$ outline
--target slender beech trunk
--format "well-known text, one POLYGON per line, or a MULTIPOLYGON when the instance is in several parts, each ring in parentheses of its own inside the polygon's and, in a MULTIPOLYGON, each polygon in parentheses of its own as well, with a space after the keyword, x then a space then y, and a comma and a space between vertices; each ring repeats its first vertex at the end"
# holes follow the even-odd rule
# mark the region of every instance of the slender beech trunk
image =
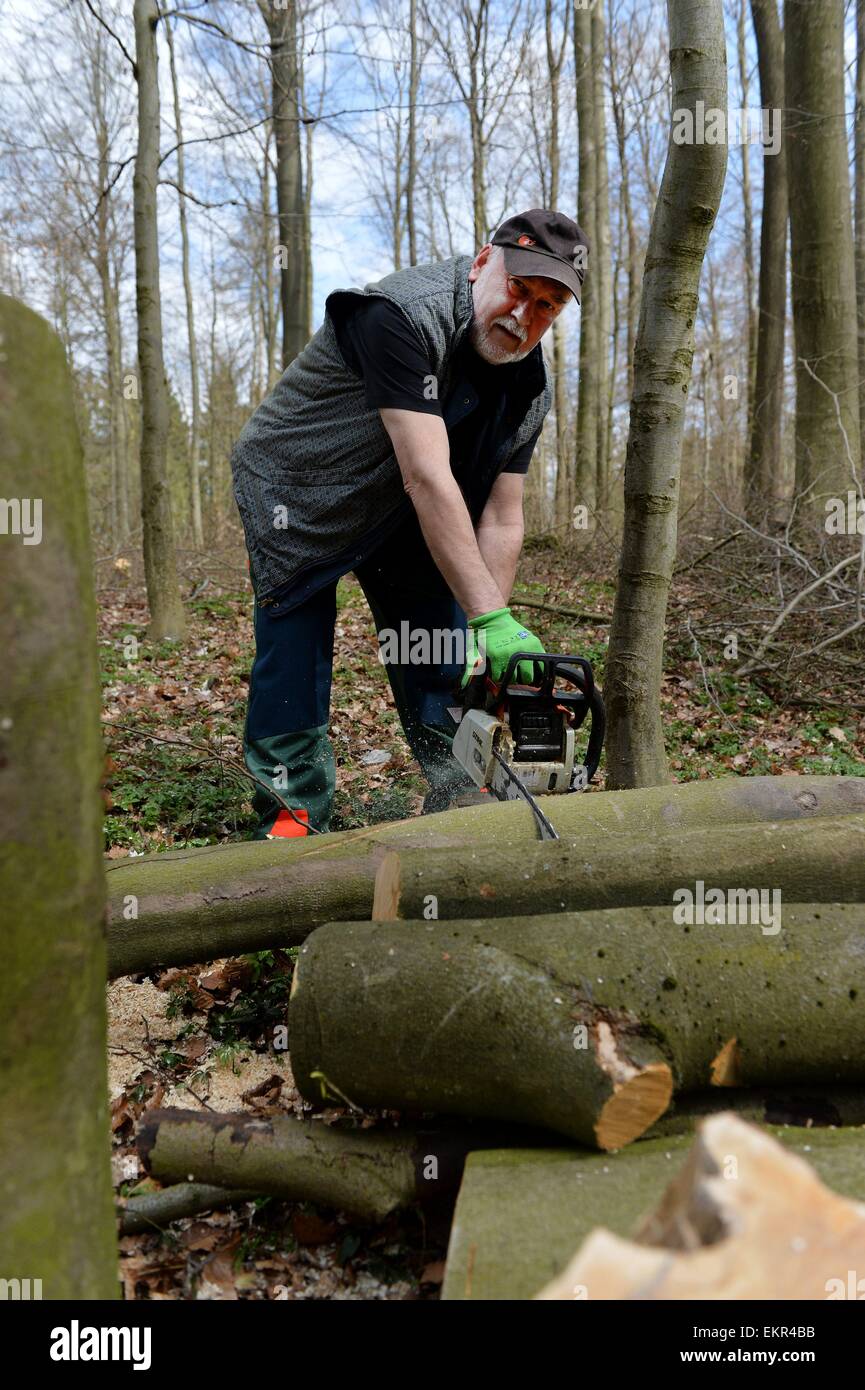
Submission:
POLYGON ((856 17, 856 51, 857 55, 855 121, 855 256, 857 312, 858 364, 860 388, 860 442, 865 450, 865 0, 857 0, 856 17))
POLYGON ((275 264, 274 255, 274 240, 272 235, 273 215, 271 201, 270 162, 270 148, 272 137, 272 126, 268 131, 265 147, 261 188, 262 233, 263 251, 263 281, 261 310, 267 362, 267 393, 280 375, 278 363, 278 297, 274 281, 275 264))
MULTIPOLYGON (((691 377, 701 265, 720 201, 726 169, 726 144, 675 143, 672 129, 667 158, 647 251, 635 361, 635 379, 625 471, 625 517, 619 572, 610 636, 605 693, 609 719, 607 749, 608 784, 613 788, 647 786, 668 780, 660 706, 664 630, 667 596, 676 552, 677 514, 685 403, 691 377)), ((727 108, 726 55, 722 0, 709 0, 697 7, 688 0, 668 0, 670 59, 673 88, 672 113, 694 113, 697 100, 712 108, 727 108)))
POLYGON ((417 11, 417 0, 409 0, 409 34, 410 46, 409 100, 406 179, 405 190, 409 264, 417 265, 417 236, 415 202, 415 194, 417 174, 417 106, 420 78, 417 33, 418 18, 417 11))
POLYGON ((83 461, 74 415, 71 384, 61 344, 45 322, 15 300, 0 295, 0 339, 7 347, 0 360, 0 473, 7 498, 40 499, 39 543, 27 543, 26 533, 4 535, 0 547, 0 639, 8 657, 4 677, 0 765, 0 898, 3 914, 4 960, 0 988, 0 1236, 4 1279, 41 1280, 44 1299, 114 1299, 119 1292, 111 1180, 106 1058, 104 880, 99 783, 102 761, 94 606, 83 461))
POLYGON ((296 0, 285 0, 285 6, 276 10, 263 0, 258 1, 269 31, 272 73, 273 124, 276 148, 276 179, 281 271, 281 300, 283 327, 282 364, 286 368, 306 345, 306 321, 307 309, 304 286, 306 266, 305 213, 299 120, 299 90, 296 0))
POLYGON ((589 527, 575 533, 583 538, 594 529, 600 408, 598 367, 600 362, 599 275, 595 265, 597 254, 596 210, 597 194, 597 163, 595 152, 594 86, 592 72, 591 15, 589 10, 575 4, 573 20, 579 152, 578 219, 588 241, 589 247, 580 314, 579 381, 574 496, 570 498, 557 488, 557 526, 567 520, 572 503, 588 508, 589 527))
MULTIPOLYGON (((746 436, 750 434, 756 366, 756 343, 757 323, 755 313, 755 272, 753 238, 753 219, 750 170, 750 143, 746 138, 741 145, 742 175, 744 284, 746 316, 747 370, 745 397, 746 413, 746 436)), ((737 54, 743 110, 749 110, 749 95, 747 39, 746 18, 747 0, 739 0, 739 9, 737 19, 737 54)))
MULTIPOLYGON (((313 275, 312 252, 312 214, 315 120, 308 119, 304 126, 303 205, 303 215, 301 232, 303 244, 303 268, 302 291, 304 333, 303 341, 304 347, 313 334, 312 318, 313 310, 313 275)), ((303 60, 298 58, 298 83, 300 110, 303 116, 308 116, 303 60)), ((326 70, 327 54, 323 55, 322 86, 326 89, 326 70)), ((301 24, 300 37, 300 53, 304 52, 303 28, 301 24)))
POLYGON ((611 99, 615 126, 620 172, 620 215, 624 222, 627 239, 627 327, 626 350, 628 400, 633 395, 633 359, 636 334, 639 299, 639 261, 636 229, 632 204, 627 149, 623 94, 616 80, 611 28, 608 32, 609 61, 611 77, 611 99))
POLYGON ((804 498, 815 523, 822 525, 827 497, 844 496, 860 471, 859 398, 855 273, 848 164, 844 74, 844 0, 784 0, 786 136, 790 202, 793 313, 796 357, 796 493, 804 498))
MULTIPOLYGON (((759 523, 781 489, 785 334, 788 201, 786 139, 775 154, 767 144, 763 157, 763 203, 761 223, 758 317, 754 394, 750 438, 744 473, 745 507, 750 520, 759 523)), ((750 0, 757 45, 762 109, 779 121, 784 107, 784 43, 777 0, 750 0)))
POLYGON ((167 466, 169 407, 163 355, 157 211, 160 125, 156 28, 158 21, 158 0, 135 0, 134 11, 138 97, 138 142, 133 183, 138 341, 141 408, 141 443, 140 447, 145 576, 151 619, 149 634, 153 640, 181 640, 185 633, 185 619, 177 575, 174 532, 167 466))
POLYGON ((605 26, 602 0, 597 1, 591 13, 591 38, 593 81, 593 110, 595 126, 596 191, 595 212, 595 255, 594 266, 598 281, 598 333, 597 384, 598 406, 596 495, 599 510, 606 506, 609 481, 609 442, 611 426, 613 380, 610 371, 611 302, 612 284, 608 162, 606 146, 605 67, 605 26))
POLYGON ((185 196, 185 165, 183 144, 182 119, 176 66, 172 24, 166 20, 166 35, 168 42, 177 148, 178 203, 182 251, 182 269, 187 319, 187 334, 190 363, 191 407, 191 429, 189 451, 189 464, 190 512, 194 545, 201 550, 204 543, 202 521, 199 464, 200 438, 200 396, 193 298, 190 265, 190 251, 185 196))
POLYGON ((109 485, 112 544, 116 546, 124 542, 128 533, 128 506, 125 510, 121 525, 121 495, 124 489, 121 420, 123 407, 118 319, 111 262, 110 229, 110 145, 103 73, 104 56, 100 39, 94 54, 94 60, 89 75, 97 153, 97 184, 100 191, 95 220, 95 260, 99 282, 106 357, 107 408, 109 432, 109 485))
MULTIPOLYGON (((565 386, 566 340, 565 325, 560 319, 553 323, 552 338, 552 355, 556 448, 556 525, 565 527, 569 514, 568 503, 571 487, 567 397, 565 386)), ((548 171, 548 207, 555 209, 559 202, 561 157, 559 130, 560 122, 559 98, 561 73, 567 44, 569 12, 566 8, 561 43, 556 44, 553 29, 554 14, 552 0, 545 0, 544 12, 547 73, 549 88, 549 132, 546 156, 548 171)))

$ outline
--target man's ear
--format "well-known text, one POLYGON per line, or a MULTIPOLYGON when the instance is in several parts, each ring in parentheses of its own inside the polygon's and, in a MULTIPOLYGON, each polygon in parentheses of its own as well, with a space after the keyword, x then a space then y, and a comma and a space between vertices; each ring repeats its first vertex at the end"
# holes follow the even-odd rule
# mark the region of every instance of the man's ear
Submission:
POLYGON ((468 275, 469 282, 474 282, 477 278, 482 268, 489 259, 493 249, 492 243, 486 243, 477 254, 473 262, 468 275))

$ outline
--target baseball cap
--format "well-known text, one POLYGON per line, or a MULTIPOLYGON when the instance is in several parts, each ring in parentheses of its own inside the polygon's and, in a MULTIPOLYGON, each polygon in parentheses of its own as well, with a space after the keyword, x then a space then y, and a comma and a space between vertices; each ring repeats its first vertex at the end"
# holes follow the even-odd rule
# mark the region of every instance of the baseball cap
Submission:
POLYGON ((578 224, 559 212, 543 209, 531 209, 502 222, 490 241, 492 245, 503 246, 506 271, 513 275, 544 276, 563 284, 580 301, 589 248, 588 239, 578 224))

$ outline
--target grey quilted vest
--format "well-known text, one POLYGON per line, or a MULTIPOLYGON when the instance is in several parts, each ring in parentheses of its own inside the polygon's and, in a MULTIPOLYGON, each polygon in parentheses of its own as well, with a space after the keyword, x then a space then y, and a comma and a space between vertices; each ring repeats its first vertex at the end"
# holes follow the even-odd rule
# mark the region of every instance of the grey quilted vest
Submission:
MULTIPOLYGON (((465 255, 396 272, 362 289, 337 290, 328 296, 324 323, 252 415, 234 447, 231 461, 235 494, 247 541, 253 586, 259 598, 291 583, 310 567, 335 558, 376 530, 386 529, 408 505, 400 471, 378 411, 365 403, 363 381, 344 364, 333 321, 362 295, 381 295, 400 305, 428 351, 446 424, 453 424, 471 403, 469 396, 453 399, 453 357, 472 318, 472 297, 468 274, 473 258, 465 255)), ((494 470, 490 483, 541 424, 551 405, 551 394, 540 343, 525 360, 520 401, 508 402, 508 430, 505 444, 486 466, 494 470)))

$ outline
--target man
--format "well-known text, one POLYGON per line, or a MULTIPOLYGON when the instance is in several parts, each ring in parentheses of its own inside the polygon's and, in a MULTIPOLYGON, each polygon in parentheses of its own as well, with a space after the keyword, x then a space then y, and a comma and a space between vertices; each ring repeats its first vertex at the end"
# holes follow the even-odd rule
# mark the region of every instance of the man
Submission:
POLYGON ((541 643, 512 617, 508 605, 523 537, 522 499, 525 475, 552 398, 539 340, 572 298, 579 303, 589 244, 577 224, 558 212, 533 209, 507 220, 473 259, 465 255, 396 272, 373 284, 328 295, 324 324, 249 420, 232 453, 234 484, 250 557, 256 645, 244 742, 245 759, 259 786, 253 801, 261 817, 260 837, 289 837, 329 828, 336 766, 327 733, 338 578, 353 570, 363 589, 379 632, 430 638, 385 663, 405 735, 431 786, 423 810, 441 809, 471 783, 451 757, 453 685, 468 678, 483 654, 495 681, 514 651, 542 651, 541 643), (463 653, 444 649, 441 636, 461 638, 463 653))

